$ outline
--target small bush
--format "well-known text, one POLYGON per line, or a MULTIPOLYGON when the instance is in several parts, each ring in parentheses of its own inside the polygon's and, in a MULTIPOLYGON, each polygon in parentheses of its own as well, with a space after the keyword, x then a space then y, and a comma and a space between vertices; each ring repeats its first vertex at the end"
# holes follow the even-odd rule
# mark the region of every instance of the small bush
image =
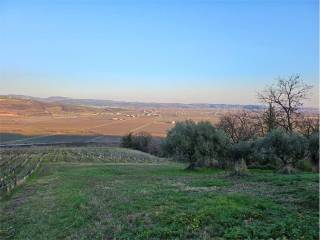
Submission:
POLYGON ((145 152, 150 152, 150 144, 152 140, 152 136, 149 134, 145 132, 139 132, 141 133, 134 134, 130 133, 122 138, 121 145, 122 147, 134 149, 139 150, 145 152))

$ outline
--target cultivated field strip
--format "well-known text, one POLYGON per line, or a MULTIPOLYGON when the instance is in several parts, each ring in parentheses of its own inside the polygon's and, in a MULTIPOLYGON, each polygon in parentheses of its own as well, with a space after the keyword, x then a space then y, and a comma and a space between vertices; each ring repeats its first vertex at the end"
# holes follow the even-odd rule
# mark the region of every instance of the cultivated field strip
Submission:
POLYGON ((0 159, 0 194, 2 193, 11 191, 15 186, 19 185, 25 181, 27 177, 28 177, 35 171, 42 161, 46 154, 46 151, 39 151, 36 149, 9 149, 7 150, 1 150, 0 159))
POLYGON ((149 154, 134 150, 120 148, 108 147, 62 147, 60 148, 52 148, 48 155, 47 161, 52 162, 80 162, 89 163, 93 162, 100 163, 161 163, 167 160, 153 156, 149 154))
POLYGON ((26 178, 30 176, 35 171, 42 161, 54 163, 59 162, 73 163, 90 164, 98 163, 101 164, 159 164, 167 162, 169 161, 167 160, 153 156, 149 154, 134 150, 120 148, 102 147, 34 147, 30 148, 17 148, 1 149, 0 158, 0 193, 10 192, 14 187, 24 182, 26 178))

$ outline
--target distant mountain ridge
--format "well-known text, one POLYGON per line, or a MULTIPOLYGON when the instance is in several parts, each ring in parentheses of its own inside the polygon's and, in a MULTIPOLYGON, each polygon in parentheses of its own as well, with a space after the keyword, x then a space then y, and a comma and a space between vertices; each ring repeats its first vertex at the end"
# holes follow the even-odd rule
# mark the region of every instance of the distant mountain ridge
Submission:
POLYGON ((75 99, 66 97, 56 96, 51 96, 46 98, 42 98, 23 95, 18 95, 10 94, 8 95, 0 95, 0 97, 12 98, 25 99, 36 100, 41 102, 52 103, 57 103, 71 105, 91 106, 96 107, 105 107, 128 108, 187 108, 220 109, 233 109, 256 110, 260 110, 265 107, 262 105, 258 105, 250 104, 246 105, 236 104, 223 104, 201 103, 167 103, 145 102, 136 102, 118 101, 112 100, 90 99, 75 99))

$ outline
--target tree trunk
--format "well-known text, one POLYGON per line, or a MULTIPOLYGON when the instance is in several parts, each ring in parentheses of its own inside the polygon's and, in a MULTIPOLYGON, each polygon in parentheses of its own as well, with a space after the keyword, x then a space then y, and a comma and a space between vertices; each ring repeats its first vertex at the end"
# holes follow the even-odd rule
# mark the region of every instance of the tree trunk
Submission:
POLYGON ((185 169, 188 170, 194 170, 196 167, 196 163, 194 163, 196 162, 192 163, 185 169))
POLYGON ((244 159, 241 159, 234 162, 233 170, 231 174, 232 175, 240 176, 244 176, 248 174, 248 170, 247 165, 244 159))
POLYGON ((280 168, 278 172, 280 173, 287 174, 291 174, 296 173, 296 170, 291 163, 289 163, 285 164, 281 169, 280 168))
POLYGON ((318 173, 319 173, 319 162, 317 162, 314 166, 313 164, 312 171, 318 173))
POLYGON ((286 127, 288 127, 288 131, 290 132, 294 131, 293 130, 291 119, 291 116, 289 112, 286 113, 287 117, 287 122, 288 126, 286 127))

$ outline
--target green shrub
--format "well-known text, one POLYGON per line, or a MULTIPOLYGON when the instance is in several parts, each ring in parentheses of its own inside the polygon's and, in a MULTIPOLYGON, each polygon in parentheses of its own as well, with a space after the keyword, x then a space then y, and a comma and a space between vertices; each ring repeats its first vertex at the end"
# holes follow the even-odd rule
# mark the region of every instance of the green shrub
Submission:
POLYGON ((152 136, 149 134, 145 132, 141 132, 136 134, 130 133, 122 138, 121 143, 121 145, 122 147, 134 149, 139 150, 145 152, 149 152, 150 148, 150 144, 152 139, 152 136))

